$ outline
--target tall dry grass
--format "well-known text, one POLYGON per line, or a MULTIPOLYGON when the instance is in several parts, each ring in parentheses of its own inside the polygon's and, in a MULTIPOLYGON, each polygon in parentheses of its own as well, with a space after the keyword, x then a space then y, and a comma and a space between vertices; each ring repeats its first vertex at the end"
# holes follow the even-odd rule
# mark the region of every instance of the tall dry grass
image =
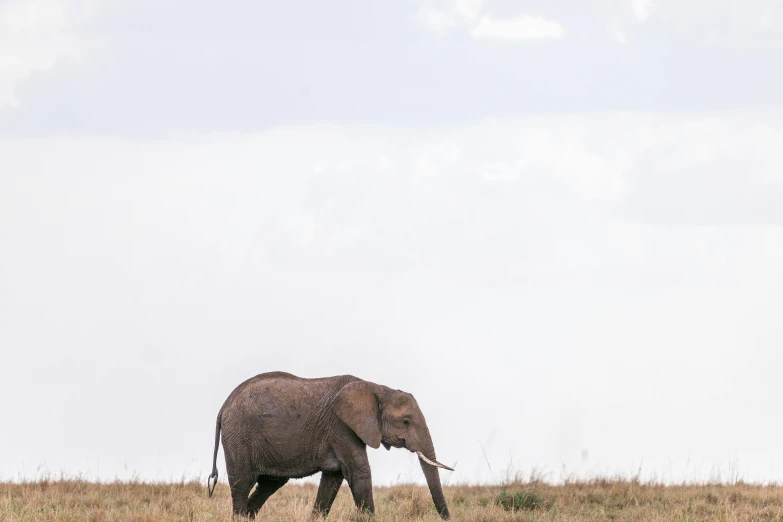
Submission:
MULTIPOLYGON (((736 484, 731 485, 667 486, 629 481, 593 481, 555 486, 537 482, 516 482, 501 486, 453 486, 445 488, 453 520, 482 522, 525 521, 633 521, 646 522, 669 521, 783 521, 783 487, 736 484)), ((41 480, 27 483, 0 483, 0 522, 101 522, 118 521, 141 522, 206 522, 231 520, 231 505, 228 487, 220 483, 213 498, 208 498, 203 484, 192 482, 168 484, 122 483, 101 484, 72 480, 41 480)), ((376 522, 439 521, 426 487, 408 485, 375 489, 376 522)), ((308 520, 316 491, 315 485, 290 483, 269 499, 256 520, 294 522, 308 520)), ((328 521, 360 521, 365 519, 355 511, 348 487, 343 485, 328 521)))

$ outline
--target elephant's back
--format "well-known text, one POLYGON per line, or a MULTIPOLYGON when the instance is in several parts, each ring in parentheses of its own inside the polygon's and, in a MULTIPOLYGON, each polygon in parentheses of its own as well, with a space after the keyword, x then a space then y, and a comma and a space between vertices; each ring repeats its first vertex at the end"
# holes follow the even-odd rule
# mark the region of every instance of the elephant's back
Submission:
POLYGON ((345 383, 360 379, 349 375, 319 378, 303 378, 284 372, 270 372, 257 375, 241 383, 227 398, 221 410, 224 426, 233 419, 242 423, 261 418, 274 419, 278 422, 284 418, 305 419, 314 411, 323 409, 345 383))

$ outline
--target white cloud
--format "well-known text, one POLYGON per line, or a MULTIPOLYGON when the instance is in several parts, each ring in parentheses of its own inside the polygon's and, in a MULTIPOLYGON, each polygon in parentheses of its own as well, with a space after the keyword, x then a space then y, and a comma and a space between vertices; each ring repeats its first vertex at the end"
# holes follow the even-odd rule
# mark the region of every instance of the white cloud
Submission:
POLYGON ((75 43, 63 32, 67 27, 64 3, 48 0, 34 0, 29 2, 14 1, 0 5, 0 108, 6 105, 16 105, 17 101, 13 94, 16 83, 37 69, 50 68, 59 57, 75 53, 75 43))
POLYGON ((440 172, 438 166, 429 155, 423 155, 415 160, 413 170, 415 175, 423 177, 431 177, 438 176, 440 172))
POLYGON ((608 19, 606 26, 613 39, 620 45, 625 46, 628 42, 628 36, 629 28, 634 25, 645 22, 650 16, 654 7, 654 0, 630 0, 630 14, 628 11, 628 0, 615 0, 607 14, 608 19))
POLYGON ((417 14, 418 22, 437 34, 442 35, 452 29, 461 28, 467 30, 474 39, 485 39, 515 41, 553 39, 559 39, 563 37, 565 31, 559 22, 548 20, 542 17, 523 14, 510 17, 497 17, 486 14, 482 14, 484 10, 482 0, 455 0, 445 5, 436 6, 432 4, 427 4, 421 7, 417 14))
POLYGON ((490 181, 514 181, 518 179, 520 175, 520 169, 511 166, 505 162, 501 161, 494 161, 481 165, 480 174, 483 179, 490 181))
POLYGON ((611 23, 609 27, 610 32, 617 43, 621 45, 626 45, 628 40, 627 37, 626 32, 620 28, 619 24, 615 23, 611 23))
POLYGON ((102 2, 95 0, 11 0, 0 4, 0 110, 5 106, 18 104, 14 91, 18 83, 35 72, 49 69, 60 59, 65 57, 74 58, 83 57, 92 44, 85 36, 77 31, 80 26, 106 8, 111 2, 102 2))
POLYGON ((635 18, 640 21, 644 21, 650 16, 653 5, 653 0, 632 0, 632 7, 635 18))
POLYGON ((607 145, 606 150, 598 151, 586 144, 585 136, 566 128, 547 131, 536 129, 526 129, 522 131, 520 139, 520 158, 517 164, 523 175, 547 175, 559 181, 586 199, 614 199, 620 197, 626 189, 625 176, 633 166, 631 153, 619 146, 607 145))
POLYGON ((464 26, 470 26, 474 24, 482 9, 483 0, 453 0, 444 5, 434 5, 430 3, 423 5, 419 10, 416 17, 418 22, 437 34, 443 35, 449 30, 464 26))
POLYGON ((68 5, 64 2, 53 0, 32 0, 23 2, 19 1, 6 3, 0 7, 0 29, 4 35, 13 34, 22 34, 29 32, 60 31, 67 28, 66 10, 68 5))
POLYGON ((455 12, 464 20, 471 21, 476 19, 480 13, 483 7, 483 0, 456 0, 455 5, 455 12))
POLYGON ((783 3, 764 0, 748 0, 744 2, 693 0, 685 2, 677 0, 604 0, 600 9, 609 32, 614 35, 617 28, 630 32, 634 26, 648 22, 654 16, 656 20, 655 32, 649 34, 659 38, 668 38, 676 35, 686 41, 699 41, 703 44, 720 46, 746 44, 779 47, 783 41, 780 37, 781 29, 775 22, 783 13, 783 3), (759 33, 776 37, 759 41, 759 33))
POLYGON ((378 157, 376 165, 380 173, 388 174, 394 172, 395 166, 394 162, 391 159, 386 153, 381 152, 378 157))
POLYGON ((417 14, 417 21, 433 32, 440 35, 444 34, 449 30, 457 27, 457 22, 453 13, 448 11, 440 10, 429 6, 425 6, 420 9, 417 14))
POLYGON ((565 271, 584 272, 589 266, 604 278, 612 270, 624 270, 630 277, 622 285, 635 286, 662 276, 675 281, 677 286, 687 286, 723 288, 738 288, 754 286, 759 288, 780 287, 783 283, 783 278, 775 267, 783 261, 783 227, 774 225, 703 225, 683 226, 597 220, 580 229, 580 234, 557 239, 555 262, 565 271))
POLYGON ((521 15, 505 19, 485 15, 473 29, 470 34, 477 39, 490 39, 516 41, 529 40, 561 39, 564 35, 564 31, 560 23, 535 16, 521 15))

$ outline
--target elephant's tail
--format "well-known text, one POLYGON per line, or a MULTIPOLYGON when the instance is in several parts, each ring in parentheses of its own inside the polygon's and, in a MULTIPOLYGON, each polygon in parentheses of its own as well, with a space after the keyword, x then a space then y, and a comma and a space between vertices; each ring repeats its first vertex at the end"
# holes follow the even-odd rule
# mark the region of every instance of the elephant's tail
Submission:
POLYGON ((209 497, 211 498, 218 480, 217 459, 218 451, 220 440, 222 408, 217 417, 216 423, 215 438, 213 458, 213 467, 207 483, 209 497))

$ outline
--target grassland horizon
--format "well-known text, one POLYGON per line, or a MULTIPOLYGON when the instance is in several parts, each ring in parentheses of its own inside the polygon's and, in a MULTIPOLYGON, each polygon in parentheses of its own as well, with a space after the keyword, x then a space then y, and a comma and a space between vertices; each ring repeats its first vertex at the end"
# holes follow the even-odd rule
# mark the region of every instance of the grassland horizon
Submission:
MULTIPOLYGON (((741 482, 670 485, 633 479, 596 479, 552 484, 532 477, 523 481, 518 478, 494 485, 453 484, 443 487, 454 520, 486 522, 495 521, 676 521, 783 521, 783 484, 753 484, 741 482)), ((0 522, 50 521, 55 522, 175 521, 204 522, 231 520, 230 488, 223 482, 219 483, 214 496, 210 499, 203 481, 185 480, 178 482, 146 482, 138 480, 95 482, 62 477, 0 483, 0 522)), ((413 484, 374 487, 377 522, 440 521, 426 486, 413 484)), ((309 521, 317 486, 311 482, 291 481, 267 501, 255 519, 274 521, 309 521)), ((356 511, 348 487, 343 485, 327 521, 360 521, 368 519, 356 511)))

